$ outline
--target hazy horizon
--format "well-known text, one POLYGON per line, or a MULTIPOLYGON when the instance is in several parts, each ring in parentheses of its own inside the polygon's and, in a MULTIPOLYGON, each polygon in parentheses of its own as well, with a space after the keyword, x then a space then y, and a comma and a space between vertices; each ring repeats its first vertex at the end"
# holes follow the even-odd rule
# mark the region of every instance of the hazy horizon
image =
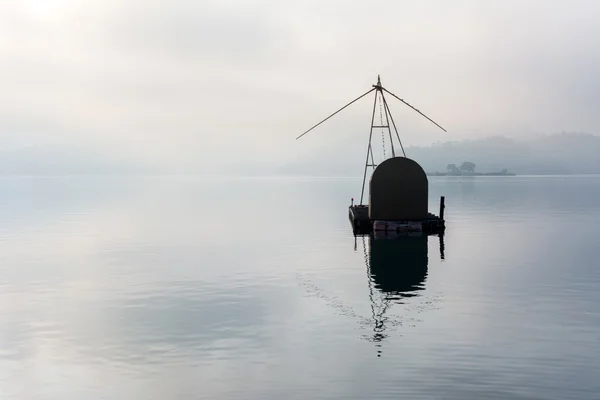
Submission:
MULTIPOLYGON (((91 148, 61 147, 35 147, 0 151, 0 176, 15 175, 144 175, 170 175, 261 176, 362 176, 366 144, 361 148, 357 147, 345 154, 336 154, 336 149, 324 148, 306 157, 278 162, 263 161, 232 163, 227 168, 215 169, 192 167, 169 168, 159 165, 152 168, 138 164, 134 160, 129 162, 110 159, 91 148)), ((600 174, 600 160, 597 156, 600 152, 600 136, 580 133, 561 133, 533 138, 512 139, 505 136, 491 136, 486 138, 432 143, 426 146, 405 146, 406 156, 415 160, 429 173, 446 171, 447 164, 461 164, 464 160, 476 163, 476 172, 496 172, 504 169, 520 175, 577 174, 600 174)), ((383 161, 383 151, 374 150, 377 162, 383 161)), ((382 146, 380 135, 373 140, 373 147, 382 146)), ((386 142, 388 158, 390 154, 390 144, 386 142)), ((400 150, 396 148, 397 154, 401 155, 400 150)))

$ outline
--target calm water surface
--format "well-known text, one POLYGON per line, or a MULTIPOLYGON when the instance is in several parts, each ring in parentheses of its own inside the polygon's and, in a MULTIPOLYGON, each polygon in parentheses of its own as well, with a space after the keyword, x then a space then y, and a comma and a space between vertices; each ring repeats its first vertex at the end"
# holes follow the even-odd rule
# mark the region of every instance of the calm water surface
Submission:
POLYGON ((186 177, 152 178, 6 178, 0 180, 0 399, 398 399, 600 399, 600 266, 598 260, 600 225, 600 177, 572 177, 430 178, 431 209, 437 213, 440 195, 446 195, 447 230, 442 242, 437 236, 381 240, 353 236, 346 212, 351 197, 359 197, 361 179, 310 179, 306 178, 218 179, 186 177))

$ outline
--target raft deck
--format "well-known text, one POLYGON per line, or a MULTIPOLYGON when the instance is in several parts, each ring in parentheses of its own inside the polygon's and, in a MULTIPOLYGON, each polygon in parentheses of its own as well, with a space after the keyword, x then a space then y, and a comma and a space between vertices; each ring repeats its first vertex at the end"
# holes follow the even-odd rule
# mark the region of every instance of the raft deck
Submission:
MULTIPOLYGON (((373 232, 373 221, 369 217, 369 205, 353 205, 349 207, 349 218, 352 224, 355 233, 366 234, 373 232)), ((409 224, 420 224, 422 234, 437 234, 443 232, 445 229, 445 223, 444 219, 431 213, 428 213, 428 217, 422 220, 416 221, 393 221, 402 224, 402 223, 409 224)))

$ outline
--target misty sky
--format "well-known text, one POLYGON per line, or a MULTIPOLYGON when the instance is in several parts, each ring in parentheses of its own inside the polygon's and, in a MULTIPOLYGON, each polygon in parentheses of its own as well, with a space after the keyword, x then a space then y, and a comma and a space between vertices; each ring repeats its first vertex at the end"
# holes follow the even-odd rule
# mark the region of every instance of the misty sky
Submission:
POLYGON ((470 1, 444 0, 357 2, 310 0, 290 2, 270 0, 245 1, 9 0, 0 3, 0 131, 4 152, 34 145, 42 159, 45 149, 63 148, 110 159, 171 168, 218 167, 249 162, 285 162, 315 151, 331 157, 362 158, 368 134, 372 97, 365 98, 297 142, 295 137, 338 108, 369 89, 380 73, 384 86, 426 113, 449 131, 445 133, 397 101, 388 100, 405 145, 420 145, 434 142, 500 134, 514 137, 563 131, 600 132, 600 81, 597 76, 600 66, 600 4, 590 0, 470 1))

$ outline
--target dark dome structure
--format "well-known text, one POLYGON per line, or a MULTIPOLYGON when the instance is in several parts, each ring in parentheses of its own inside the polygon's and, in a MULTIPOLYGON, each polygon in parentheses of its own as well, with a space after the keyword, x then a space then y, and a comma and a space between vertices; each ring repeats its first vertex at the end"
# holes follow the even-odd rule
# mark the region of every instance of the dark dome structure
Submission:
POLYGON ((370 179, 369 216, 372 221, 378 220, 397 221, 416 221, 428 218, 428 181, 426 173, 418 163, 411 159, 404 157, 394 157, 386 160, 376 167, 370 179))

